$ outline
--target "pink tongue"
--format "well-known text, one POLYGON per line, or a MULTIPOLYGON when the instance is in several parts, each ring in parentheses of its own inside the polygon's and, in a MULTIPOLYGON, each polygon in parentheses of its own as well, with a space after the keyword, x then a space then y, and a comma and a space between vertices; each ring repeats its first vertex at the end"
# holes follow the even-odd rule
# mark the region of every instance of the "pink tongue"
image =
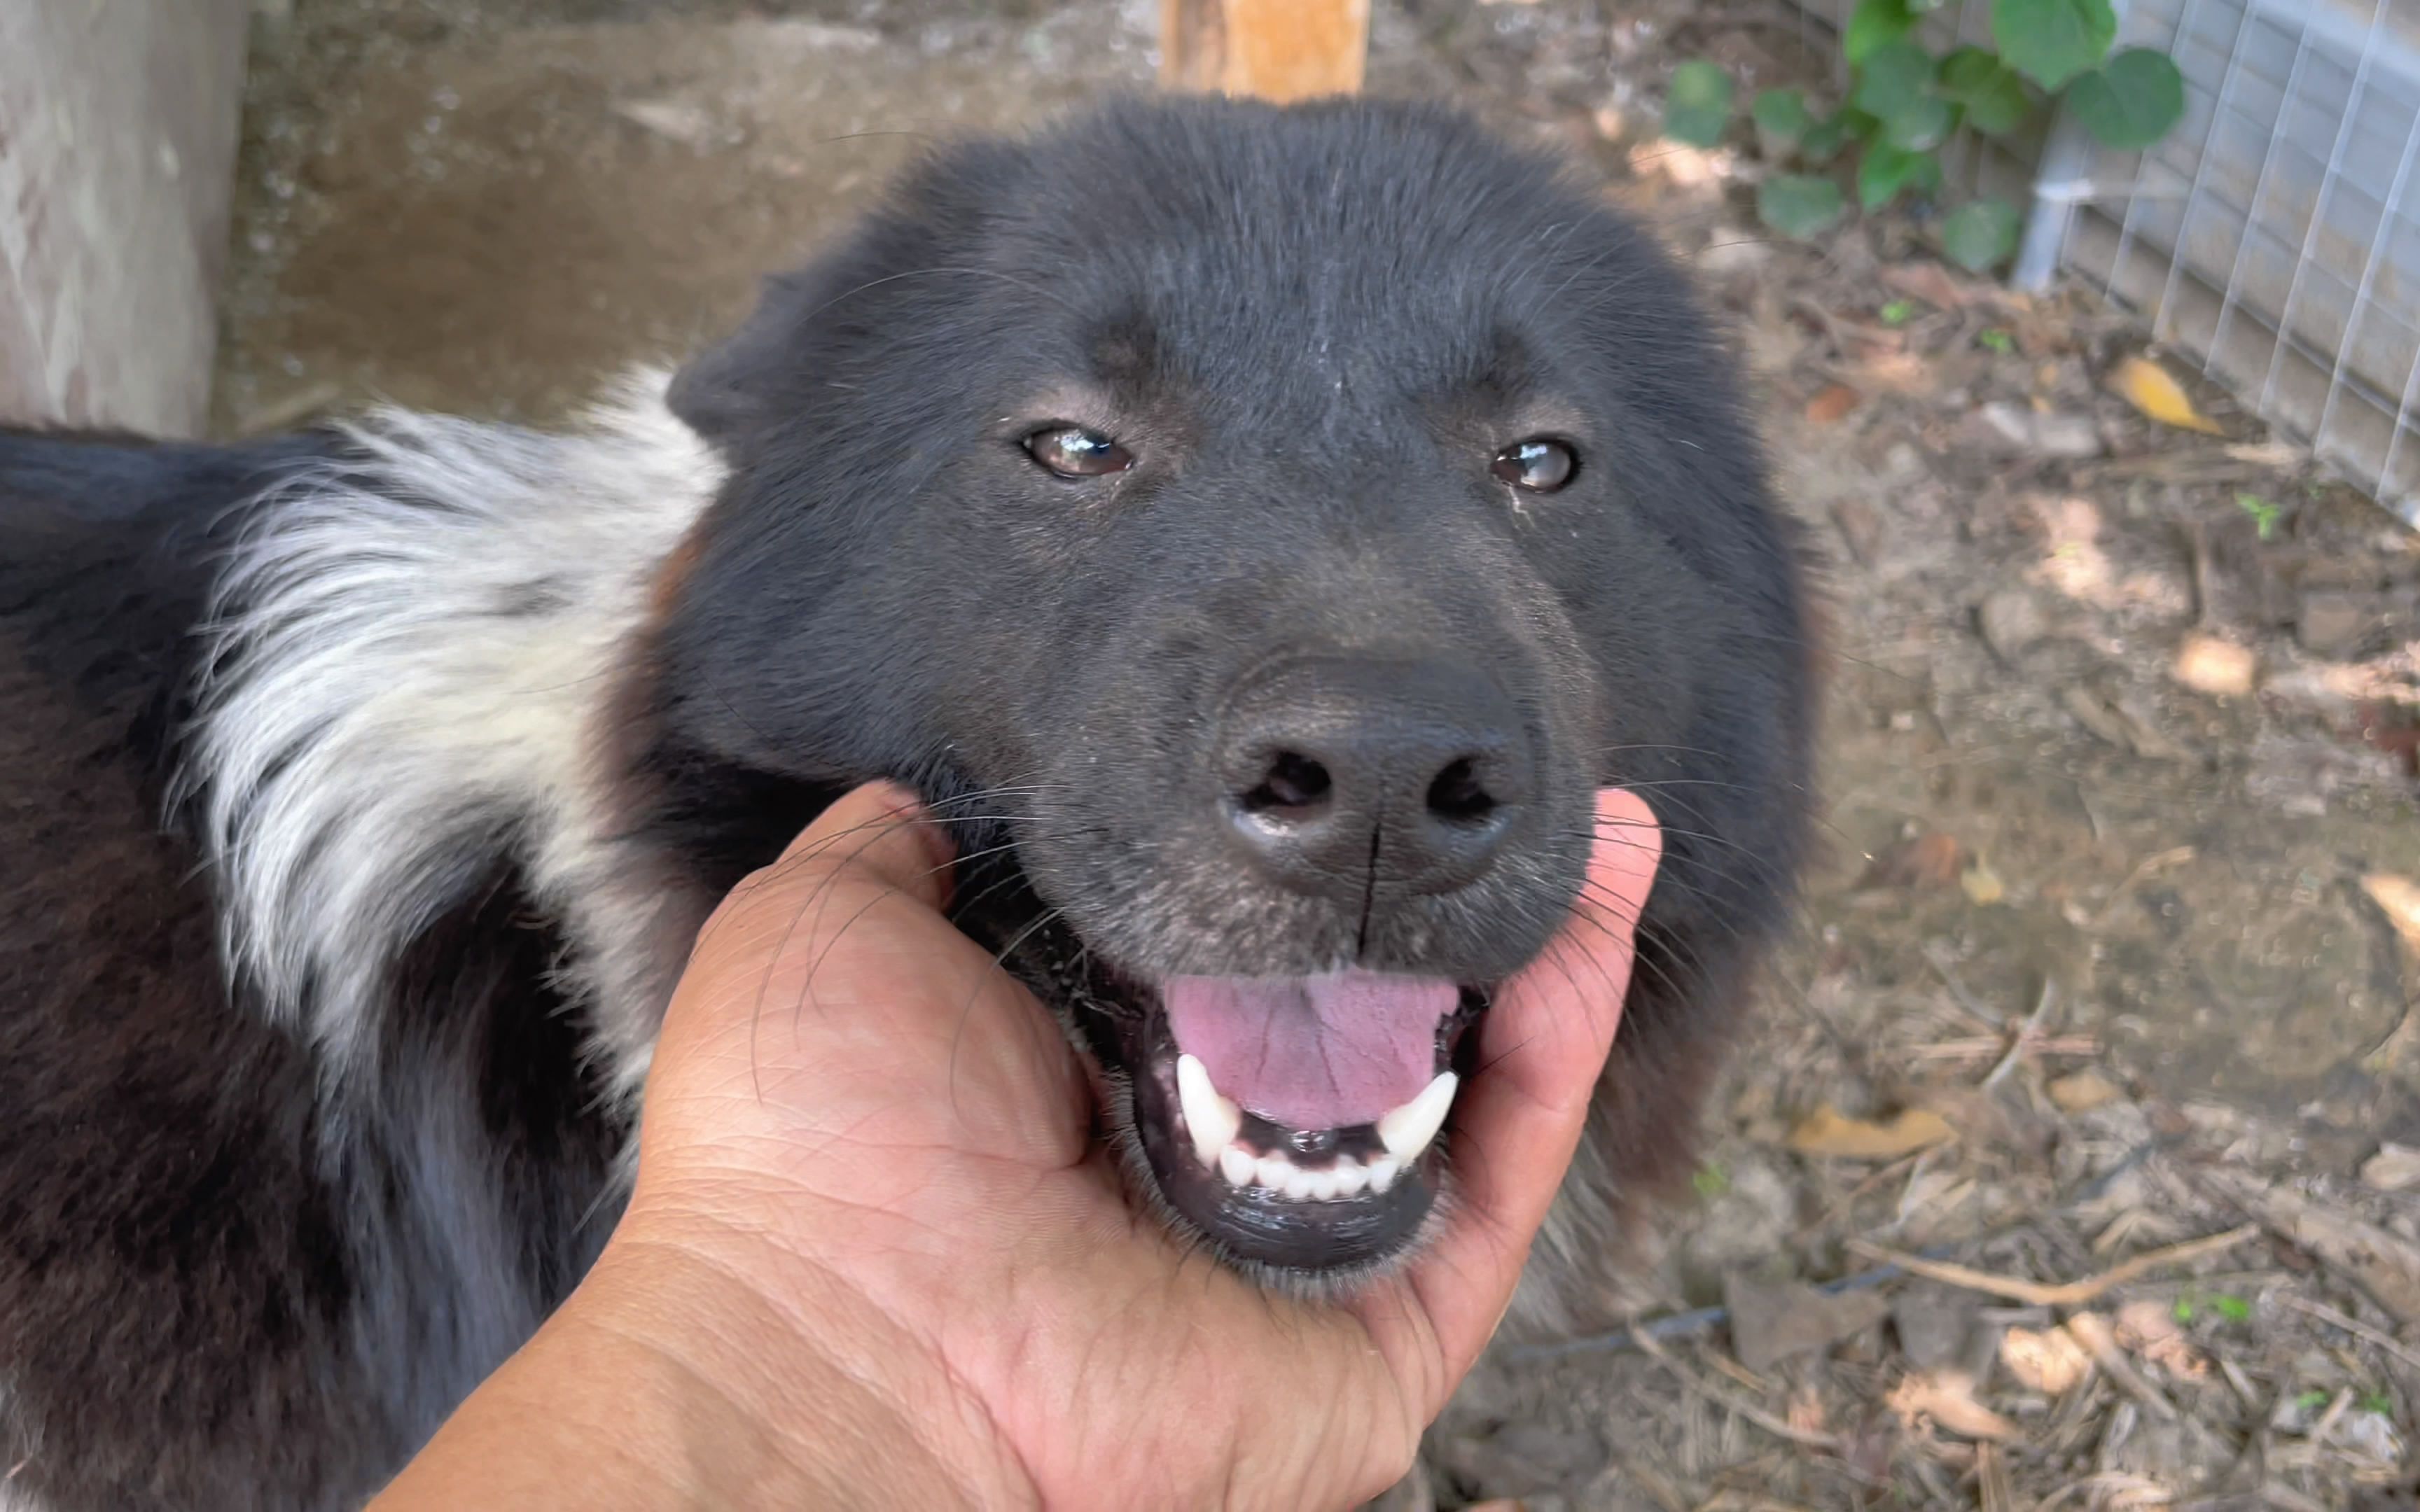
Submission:
POLYGON ((1281 979, 1174 978, 1163 983, 1162 996, 1177 1047, 1202 1060, 1219 1091, 1251 1112, 1294 1130, 1320 1130, 1369 1123, 1411 1099, 1435 1077, 1436 1028, 1459 999, 1452 982, 1348 970, 1316 977, 1281 979))

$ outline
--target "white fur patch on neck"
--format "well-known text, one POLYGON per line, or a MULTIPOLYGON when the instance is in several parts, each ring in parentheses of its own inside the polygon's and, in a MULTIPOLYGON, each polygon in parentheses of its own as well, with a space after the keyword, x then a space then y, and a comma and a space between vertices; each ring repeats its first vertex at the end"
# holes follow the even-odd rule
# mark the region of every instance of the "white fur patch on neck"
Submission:
POLYGON ((271 494, 221 577, 178 796, 196 818, 221 904, 225 962, 271 1014, 305 1031, 335 1070, 371 1054, 386 973, 400 950, 504 856, 518 862, 538 905, 566 928, 571 947, 562 976, 587 1016, 613 1086, 634 1091, 687 937, 668 911, 690 906, 636 880, 609 833, 598 752, 604 717, 658 573, 723 483, 723 464, 663 403, 667 374, 645 372, 562 435, 389 409, 349 430, 359 457, 313 471, 271 494))

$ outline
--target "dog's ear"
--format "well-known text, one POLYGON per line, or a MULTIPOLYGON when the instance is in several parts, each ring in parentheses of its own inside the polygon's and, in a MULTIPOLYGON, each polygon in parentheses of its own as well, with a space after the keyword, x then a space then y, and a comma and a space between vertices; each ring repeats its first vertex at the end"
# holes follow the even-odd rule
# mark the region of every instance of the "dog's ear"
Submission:
POLYGON ((889 200, 831 249, 801 270, 766 279, 755 309, 731 336, 702 353, 675 376, 667 397, 675 414, 721 449, 743 449, 846 357, 852 346, 882 340, 886 310, 898 301, 928 297, 923 274, 951 273, 980 261, 977 252, 985 222, 1028 164, 1026 150, 1015 143, 978 140, 938 150, 904 177, 889 200))
POLYGON ((772 409, 771 395, 781 388, 781 376, 799 363, 806 329, 830 280, 818 276, 820 265, 764 279, 756 307, 736 332, 691 361, 675 376, 666 395, 669 407, 679 419, 715 445, 727 448, 756 429, 772 409))

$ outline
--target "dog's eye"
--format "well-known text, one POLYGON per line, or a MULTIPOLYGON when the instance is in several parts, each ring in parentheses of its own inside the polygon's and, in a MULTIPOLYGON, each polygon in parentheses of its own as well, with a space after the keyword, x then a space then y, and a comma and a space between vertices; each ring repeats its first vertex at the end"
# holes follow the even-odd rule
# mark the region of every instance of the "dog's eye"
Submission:
POLYGON ((1064 478, 1085 478, 1101 476, 1125 471, 1133 465, 1133 456, 1108 438, 1081 427, 1062 427, 1039 431, 1027 438, 1023 446, 1039 465, 1064 478))
POLYGON ((1578 460, 1575 452, 1564 442, 1545 438, 1534 438, 1514 443, 1497 455, 1490 469, 1495 476, 1512 486, 1533 492, 1553 492, 1566 486, 1575 473, 1578 460))

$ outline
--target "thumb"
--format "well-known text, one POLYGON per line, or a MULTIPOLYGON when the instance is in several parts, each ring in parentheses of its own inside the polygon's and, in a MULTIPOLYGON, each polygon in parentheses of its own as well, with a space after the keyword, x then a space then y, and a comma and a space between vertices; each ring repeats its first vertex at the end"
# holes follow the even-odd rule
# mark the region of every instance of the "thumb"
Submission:
POLYGON ((1652 812, 1636 794, 1608 787, 1597 795, 1593 841, 1585 883, 1569 919, 1539 959, 1507 983, 1482 1023, 1479 1069, 1457 1099, 1454 1114, 1461 1222, 1446 1233, 1427 1263, 1465 1284, 1467 1289, 1431 1295, 1431 1310, 1451 1365, 1465 1369, 1487 1341, 1581 1138, 1590 1098, 1615 1039, 1633 963, 1636 926, 1661 856, 1661 835, 1652 812))

